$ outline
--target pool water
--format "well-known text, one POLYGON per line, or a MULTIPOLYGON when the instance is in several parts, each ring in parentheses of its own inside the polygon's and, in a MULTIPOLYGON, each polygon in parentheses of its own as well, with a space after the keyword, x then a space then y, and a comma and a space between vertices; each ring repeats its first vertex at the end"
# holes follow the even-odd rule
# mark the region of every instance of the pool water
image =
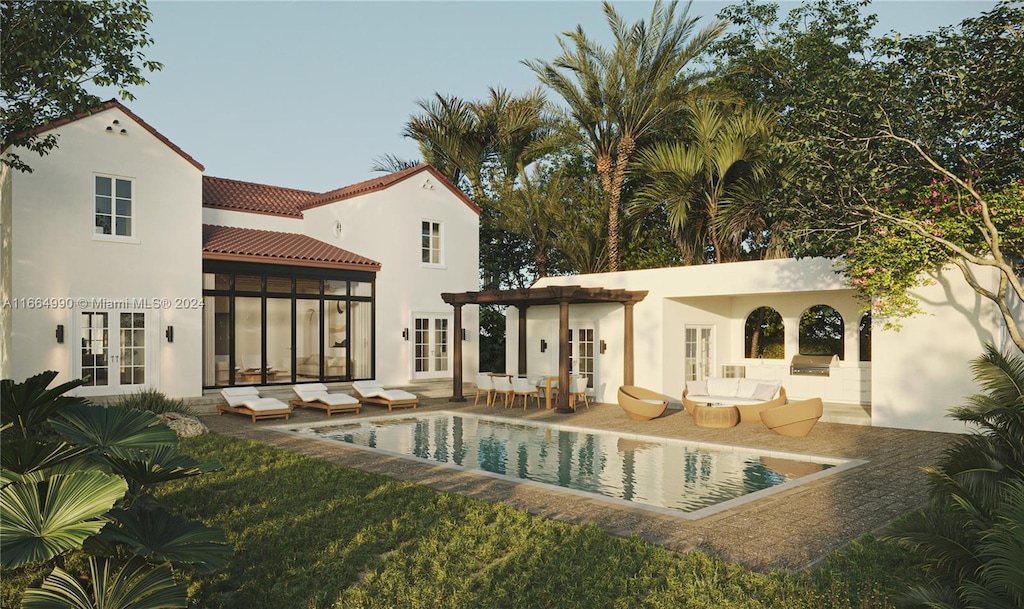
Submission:
POLYGON ((861 463, 855 461, 692 442, 669 438, 624 434, 479 415, 443 411, 424 415, 402 415, 361 419, 339 424, 332 422, 299 426, 287 425, 277 428, 282 431, 346 443, 362 448, 528 482, 544 484, 649 509, 701 517, 800 481, 807 481, 861 463))

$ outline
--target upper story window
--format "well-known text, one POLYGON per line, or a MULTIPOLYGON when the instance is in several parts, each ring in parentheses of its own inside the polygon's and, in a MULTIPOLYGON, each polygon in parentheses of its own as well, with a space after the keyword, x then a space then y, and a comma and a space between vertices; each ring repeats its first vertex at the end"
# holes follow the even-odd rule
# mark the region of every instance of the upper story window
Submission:
POLYGON ((103 176, 95 176, 95 225, 94 234, 124 237, 130 237, 134 236, 132 223, 133 215, 133 180, 103 176))
POLYGON ((421 224, 422 229, 421 236, 421 262, 425 265, 439 265, 443 264, 442 256, 441 237, 441 223, 424 220, 421 224))

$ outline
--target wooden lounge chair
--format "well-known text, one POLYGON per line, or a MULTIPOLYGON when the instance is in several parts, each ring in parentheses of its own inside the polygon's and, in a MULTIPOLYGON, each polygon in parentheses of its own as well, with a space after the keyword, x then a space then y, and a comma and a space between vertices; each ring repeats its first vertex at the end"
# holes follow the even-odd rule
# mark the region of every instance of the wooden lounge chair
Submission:
POLYGON ((353 412, 358 414, 362 406, 359 400, 347 394, 341 393, 329 393, 327 386, 321 383, 306 383, 292 386, 297 398, 289 402, 292 406, 312 408, 323 410, 330 416, 336 412, 353 412))
POLYGON ((654 419, 662 415, 667 408, 668 402, 665 396, 656 392, 636 386, 621 386, 618 391, 618 403, 630 419, 641 421, 654 419))
POLYGON ((360 402, 366 404, 374 404, 387 406, 389 411, 397 407, 407 407, 416 408, 418 404, 418 396, 403 390, 393 389, 385 389, 379 381, 368 380, 366 381, 355 381, 352 385, 357 394, 360 402))
POLYGON ((250 416, 255 424, 258 419, 280 418, 289 419, 293 407, 276 398, 264 398, 260 397, 258 390, 255 386, 242 386, 240 387, 228 387, 221 390, 221 394, 227 403, 218 405, 218 415, 228 412, 250 416))

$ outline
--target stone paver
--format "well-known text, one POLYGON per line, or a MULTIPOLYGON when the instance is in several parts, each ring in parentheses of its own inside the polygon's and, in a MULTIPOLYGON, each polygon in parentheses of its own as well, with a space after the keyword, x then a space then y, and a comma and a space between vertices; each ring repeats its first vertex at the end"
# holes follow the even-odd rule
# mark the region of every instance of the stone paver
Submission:
MULTIPOLYGON (((572 414, 559 414, 553 411, 492 408, 428 397, 422 399, 419 411, 458 410, 552 422, 599 429, 862 460, 869 463, 697 520, 591 499, 534 484, 523 484, 348 447, 340 444, 284 434, 268 429, 286 421, 268 420, 253 424, 249 418, 229 414, 201 417, 213 432, 252 440, 348 466, 492 502, 504 502, 538 515, 574 523, 593 523, 618 536, 634 535, 675 551, 687 551, 697 547, 753 569, 801 569, 813 565, 828 553, 867 533, 879 531, 900 516, 923 505, 927 499, 927 483, 921 468, 936 463, 955 435, 820 422, 806 438, 785 438, 756 423, 728 429, 697 428, 685 412, 671 410, 657 420, 642 422, 628 420, 616 404, 596 404, 572 414)), ((290 423, 318 422, 327 419, 322 412, 296 408, 290 423)), ((388 412, 368 405, 361 415, 337 414, 330 418, 339 422, 388 412)))

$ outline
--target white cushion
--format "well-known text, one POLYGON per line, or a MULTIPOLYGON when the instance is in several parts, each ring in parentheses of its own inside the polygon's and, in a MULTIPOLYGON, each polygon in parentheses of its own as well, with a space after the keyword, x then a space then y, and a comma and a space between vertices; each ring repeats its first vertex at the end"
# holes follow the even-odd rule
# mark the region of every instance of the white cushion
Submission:
POLYGON ((373 397, 379 395, 379 392, 383 390, 383 387, 380 381, 372 380, 367 380, 363 381, 356 381, 352 383, 353 389, 363 397, 373 397))
POLYGON ((686 381, 687 390, 688 396, 697 395, 707 395, 708 393, 707 380, 704 379, 700 380, 686 381))
POLYGON ((752 398, 760 383, 757 379, 752 379, 740 378, 738 384, 736 395, 735 397, 752 398))
POLYGON ((277 398, 266 397, 266 398, 251 399, 241 404, 254 411, 262 411, 283 409, 287 410, 288 406, 277 398))
POLYGON ((406 400, 411 399, 416 399, 416 395, 403 390, 391 389, 393 390, 384 390, 379 392, 378 396, 390 401, 406 400))
POLYGON ((768 401, 773 400, 781 385, 781 382, 761 382, 751 397, 764 401, 768 401))
POLYGON ((640 399, 639 401, 646 403, 652 404, 656 404, 660 405, 665 403, 666 402, 662 400, 652 399, 640 399))
POLYGON ((229 405, 233 407, 250 400, 259 399, 259 394, 258 389, 254 386, 243 386, 241 387, 228 387, 221 390, 222 396, 229 405))
POLYGON ((708 394, 715 396, 736 396, 739 382, 740 379, 734 378, 707 378, 708 388, 708 394))
POLYGON ((319 393, 308 394, 308 397, 302 397, 303 401, 319 401, 325 404, 332 406, 347 404, 359 404, 358 400, 350 395, 338 393, 334 394, 323 392, 319 393))
POLYGON ((293 385, 293 390, 297 396, 305 401, 309 401, 305 396, 318 393, 328 393, 328 387, 322 383, 308 383, 306 384, 293 385))

